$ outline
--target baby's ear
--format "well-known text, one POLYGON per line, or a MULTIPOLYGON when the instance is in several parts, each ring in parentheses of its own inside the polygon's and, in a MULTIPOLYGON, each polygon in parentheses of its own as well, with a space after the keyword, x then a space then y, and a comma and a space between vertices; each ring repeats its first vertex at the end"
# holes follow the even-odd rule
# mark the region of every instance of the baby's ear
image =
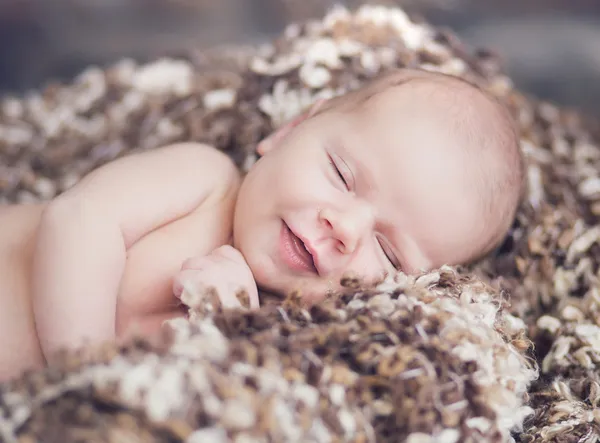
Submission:
POLYGON ((320 108, 322 107, 326 100, 321 99, 316 102, 306 111, 286 123, 258 144, 256 149, 258 154, 262 156, 278 146, 281 141, 291 132, 291 130, 307 119, 315 115, 320 108))

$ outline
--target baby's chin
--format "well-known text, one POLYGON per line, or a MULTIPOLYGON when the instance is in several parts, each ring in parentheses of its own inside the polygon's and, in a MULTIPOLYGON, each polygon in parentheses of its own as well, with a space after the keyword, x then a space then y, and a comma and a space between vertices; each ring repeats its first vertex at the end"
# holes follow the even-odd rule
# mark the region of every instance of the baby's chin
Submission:
MULTIPOLYGON (((303 276, 291 274, 289 271, 278 266, 268 256, 252 254, 253 250, 246 257, 247 263, 255 279, 257 286, 262 290, 271 293, 277 294, 279 298, 284 298, 294 293, 298 294, 303 303, 310 305, 321 302, 332 294, 342 289, 340 278, 325 279, 316 275, 305 275, 303 276)), ((234 240, 234 247, 237 246, 234 240)), ((244 254, 244 250, 240 251, 244 254)))

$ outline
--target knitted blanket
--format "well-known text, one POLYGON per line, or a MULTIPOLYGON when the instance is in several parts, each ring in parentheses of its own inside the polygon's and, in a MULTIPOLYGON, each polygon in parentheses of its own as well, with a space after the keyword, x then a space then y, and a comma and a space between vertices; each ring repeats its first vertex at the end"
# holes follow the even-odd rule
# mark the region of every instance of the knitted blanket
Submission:
POLYGON ((468 268, 443 268, 417 277, 398 274, 372 287, 346 278, 343 292, 310 309, 302 306, 294 294, 254 311, 223 310, 196 296, 184 298, 191 316, 167 323, 159 343, 137 338, 128 344, 68 354, 47 370, 28 374, 0 387, 0 440, 7 442, 279 442, 404 441, 412 443, 441 442, 594 442, 600 438, 600 288, 598 284, 600 251, 600 138, 595 126, 576 113, 525 96, 515 89, 492 52, 467 48, 452 32, 429 25, 397 8, 365 6, 353 12, 337 7, 320 21, 291 24, 279 38, 264 46, 188 53, 142 65, 125 59, 106 69, 91 67, 68 85, 52 85, 23 97, 3 97, 0 104, 0 198, 6 203, 48 200, 73 185, 83 174, 116 157, 178 141, 193 140, 209 143, 229 154, 243 170, 255 161, 254 149, 259 139, 318 99, 344 93, 383 71, 404 65, 459 75, 484 87, 506 102, 518 123, 527 166, 528 188, 525 201, 503 246, 491 256, 468 268))

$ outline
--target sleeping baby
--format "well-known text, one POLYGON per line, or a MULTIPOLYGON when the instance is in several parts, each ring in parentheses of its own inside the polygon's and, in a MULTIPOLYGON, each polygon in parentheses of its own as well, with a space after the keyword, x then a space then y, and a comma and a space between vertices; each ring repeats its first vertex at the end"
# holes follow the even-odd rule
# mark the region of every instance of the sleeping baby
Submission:
POLYGON ((122 339, 135 332, 152 336, 165 320, 184 315, 179 299, 183 292, 215 287, 224 307, 239 307, 236 291, 246 290, 252 307, 259 306, 257 287, 283 294, 297 290, 306 303, 316 303, 339 287, 340 278, 349 273, 372 281, 397 271, 413 274, 442 266, 468 263, 493 250, 506 235, 518 206, 523 170, 516 132, 508 112, 487 93, 457 78, 418 70, 398 70, 380 77, 360 89, 326 101, 320 101, 262 141, 256 149, 261 157, 243 178, 229 158, 212 147, 194 143, 182 143, 120 158, 91 172, 76 185, 47 204, 5 206, 0 212, 0 380, 10 378, 25 369, 44 366, 56 350, 122 339))

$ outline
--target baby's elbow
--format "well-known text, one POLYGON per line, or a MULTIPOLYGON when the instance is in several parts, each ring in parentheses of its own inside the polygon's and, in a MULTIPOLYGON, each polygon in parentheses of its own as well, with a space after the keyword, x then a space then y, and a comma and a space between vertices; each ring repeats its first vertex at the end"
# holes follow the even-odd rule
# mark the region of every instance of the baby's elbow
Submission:
POLYGON ((79 233, 88 232, 100 232, 112 230, 111 226, 118 230, 118 224, 115 220, 111 220, 110 214, 96 202, 78 195, 66 195, 58 197, 49 203, 48 203, 41 214, 39 229, 43 231, 51 232, 57 235, 66 236, 71 236, 75 232, 79 233))
POLYGON ((53 225, 58 224, 63 224, 70 220, 76 219, 85 213, 90 211, 90 203, 84 199, 67 195, 61 195, 56 198, 47 204, 42 213, 41 222, 43 225, 49 224, 53 225))
POLYGON ((63 196, 59 196, 46 205, 42 213, 40 222, 41 226, 60 223, 69 218, 68 214, 74 212, 74 202, 70 199, 63 196))

